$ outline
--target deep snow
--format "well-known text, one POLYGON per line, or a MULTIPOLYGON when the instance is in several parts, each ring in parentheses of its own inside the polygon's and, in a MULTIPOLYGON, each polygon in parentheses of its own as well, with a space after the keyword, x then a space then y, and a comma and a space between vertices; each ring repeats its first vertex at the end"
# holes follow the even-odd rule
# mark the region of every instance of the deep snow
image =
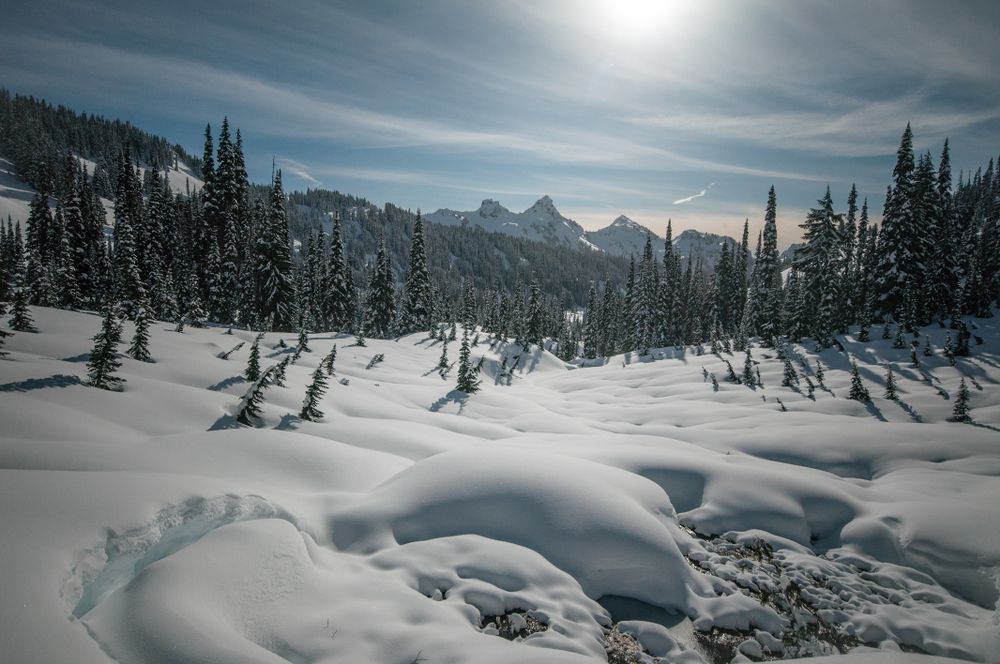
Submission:
MULTIPOLYGON (((537 350, 524 356, 510 386, 498 376, 501 359, 523 353, 519 347, 481 342, 472 357, 485 356, 482 392, 467 398, 434 371, 441 348, 421 334, 355 348, 352 337, 315 333, 303 358, 289 367, 287 386, 268 389, 259 428, 236 427, 232 414, 248 383, 241 377, 250 343, 226 359, 217 357, 254 333, 153 325, 150 364, 123 359, 124 393, 107 392, 84 386, 86 357, 100 322, 96 315, 32 308, 40 333, 11 336, 0 364, 0 640, 4 662, 570 662, 603 661, 606 630, 637 635, 648 652, 678 662, 712 657, 703 635, 731 640, 744 653, 782 649, 800 623, 832 629, 866 653, 846 662, 925 661, 902 648, 975 661, 999 661, 998 591, 1000 562, 1000 333, 996 319, 975 321, 984 343, 953 367, 940 355, 945 330, 926 329, 936 353, 912 369, 908 350, 891 349, 891 340, 860 344, 842 336, 875 399, 868 406, 847 399, 850 359, 833 348, 820 353, 827 375, 813 402, 800 389, 781 388, 782 364, 771 349, 753 349, 765 387, 754 389, 725 382, 725 364, 706 349, 658 349, 651 357, 615 356, 602 366, 575 367, 537 350), (340 350, 320 423, 296 418, 310 374, 334 342, 340 350), (529 615, 548 628, 514 643, 499 637, 482 619, 514 611, 529 615), (969 379, 975 425, 947 422, 960 377, 969 379), (880 399, 884 362, 892 362, 900 387, 899 403, 880 399), (793 621, 781 607, 790 587, 802 598, 793 621), (721 381, 717 393, 701 367, 721 381), (386 360, 366 369, 377 352, 386 360)), ((792 346, 798 370, 811 376, 817 354, 808 347, 792 346)), ((288 352, 275 347, 282 334, 264 336, 265 367, 288 352)), ((743 355, 725 356, 740 371, 743 355)), ((828 648, 820 638, 802 650, 828 648)))

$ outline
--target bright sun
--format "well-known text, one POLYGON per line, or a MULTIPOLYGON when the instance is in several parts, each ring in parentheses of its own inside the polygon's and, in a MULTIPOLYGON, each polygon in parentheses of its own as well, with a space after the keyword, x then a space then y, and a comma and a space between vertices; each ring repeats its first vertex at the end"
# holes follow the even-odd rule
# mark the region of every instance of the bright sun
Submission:
POLYGON ((662 28, 667 20, 675 18, 682 3, 677 0, 598 0, 601 17, 607 27, 623 37, 634 37, 650 35, 662 28))

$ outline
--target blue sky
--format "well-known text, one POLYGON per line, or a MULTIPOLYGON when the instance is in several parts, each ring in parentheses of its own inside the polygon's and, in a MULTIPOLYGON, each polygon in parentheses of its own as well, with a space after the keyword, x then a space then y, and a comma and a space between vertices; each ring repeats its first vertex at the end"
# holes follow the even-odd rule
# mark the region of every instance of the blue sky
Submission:
POLYGON ((745 217, 759 227, 768 186, 775 184, 779 201, 779 238, 783 246, 796 239, 805 210, 830 186, 841 207, 853 181, 878 216, 899 136, 908 120, 913 123, 917 148, 939 155, 945 135, 951 138, 955 171, 984 165, 1000 148, 1000 2, 897 0, 782 1, 570 0, 315 2, 99 2, 15 0, 6 2, 0 32, 0 85, 82 110, 127 119, 200 153, 202 127, 226 116, 244 131, 251 179, 265 182, 274 156, 282 166, 289 189, 322 186, 419 209, 475 209, 486 196, 519 210, 548 193, 563 213, 593 230, 623 213, 661 233, 669 217, 676 227, 737 234, 745 217))

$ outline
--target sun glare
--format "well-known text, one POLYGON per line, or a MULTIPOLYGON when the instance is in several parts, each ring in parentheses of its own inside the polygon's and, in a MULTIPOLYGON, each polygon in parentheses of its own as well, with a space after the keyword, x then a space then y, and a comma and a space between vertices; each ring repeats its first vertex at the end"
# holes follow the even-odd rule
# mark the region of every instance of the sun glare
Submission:
POLYGON ((599 14, 606 27, 621 37, 641 37, 654 34, 669 22, 676 19, 683 3, 673 0, 599 0, 598 5, 599 14))

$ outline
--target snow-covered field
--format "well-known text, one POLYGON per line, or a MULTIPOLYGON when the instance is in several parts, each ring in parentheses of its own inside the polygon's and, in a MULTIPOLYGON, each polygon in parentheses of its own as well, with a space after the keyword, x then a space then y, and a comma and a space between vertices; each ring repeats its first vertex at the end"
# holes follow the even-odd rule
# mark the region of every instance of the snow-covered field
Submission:
MULTIPOLYGON (((0 369, 0 656, 4 663, 93 663, 604 662, 606 642, 636 644, 667 661, 729 661, 737 650, 751 656, 835 652, 834 645, 867 654, 844 662, 926 661, 912 650, 974 661, 1000 661, 1000 322, 975 320, 982 343, 952 368, 941 354, 945 329, 927 328, 935 353, 917 369, 888 340, 862 344, 843 338, 875 400, 868 406, 847 399, 850 359, 835 349, 822 352, 826 387, 807 399, 804 380, 816 367, 812 349, 793 346, 802 387, 780 388, 783 366, 771 350, 753 349, 765 387, 754 389, 725 382, 725 363, 706 351, 659 349, 652 358, 614 357, 601 367, 569 367, 548 353, 524 353, 510 385, 498 378, 501 357, 521 354, 520 348, 479 343, 472 358, 485 355, 482 392, 467 398, 434 371, 442 348, 419 335, 354 347, 352 337, 315 334, 310 351, 289 367, 287 386, 268 389, 260 428, 236 427, 231 414, 248 384, 241 378, 253 333, 153 325, 150 364, 124 359, 125 392, 115 394, 83 385, 87 356, 100 322, 96 315, 33 308, 40 333, 9 338, 0 369), (296 418, 311 372, 335 342, 339 351, 321 423, 296 418), (962 374, 969 380, 975 425, 947 422, 962 374), (881 399, 884 362, 892 362, 900 387, 900 402, 881 399), (241 341, 246 345, 225 360, 217 356, 241 341), (721 381, 715 392, 702 367, 721 381), (385 361, 366 368, 378 352, 385 361)), ((266 363, 281 359, 277 333, 265 336, 266 363)), ((739 373, 744 356, 727 357, 739 373)))

